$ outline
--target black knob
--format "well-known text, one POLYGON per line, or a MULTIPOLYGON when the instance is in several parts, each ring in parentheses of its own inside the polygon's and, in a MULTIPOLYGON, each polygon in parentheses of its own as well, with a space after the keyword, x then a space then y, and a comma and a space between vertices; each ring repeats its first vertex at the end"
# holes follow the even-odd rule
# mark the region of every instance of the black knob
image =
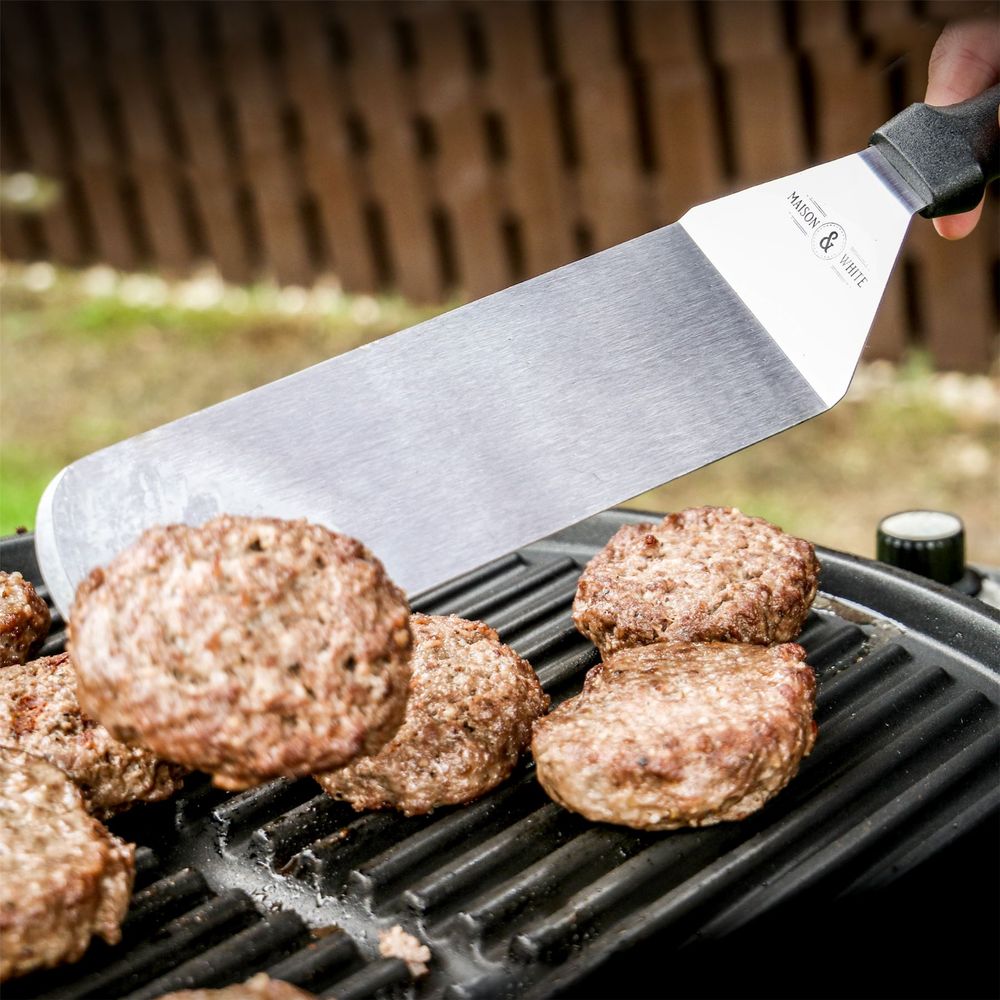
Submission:
POLYGON ((882 519, 877 529, 877 557, 880 561, 908 570, 946 585, 956 585, 966 576, 964 525, 960 518, 951 513, 929 510, 911 510, 895 513, 882 519))

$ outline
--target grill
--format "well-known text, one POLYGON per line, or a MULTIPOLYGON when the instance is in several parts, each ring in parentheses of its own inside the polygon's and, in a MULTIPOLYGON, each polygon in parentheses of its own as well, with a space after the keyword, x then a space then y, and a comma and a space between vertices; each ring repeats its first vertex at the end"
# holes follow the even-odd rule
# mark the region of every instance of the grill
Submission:
MULTIPOLYGON (((196 775, 173 801, 137 808, 112 822, 113 831, 138 844, 136 889, 119 946, 95 943, 79 963, 6 983, 5 997, 155 997, 171 990, 237 982, 260 970, 338 1000, 404 996, 462 998, 640 994, 633 963, 633 989, 612 978, 631 961, 664 964, 664 956, 694 954, 709 941, 723 951, 762 929, 793 941, 799 901, 890 898, 891 883, 962 851, 1000 808, 1000 674, 1000 616, 979 602, 882 565, 821 549, 821 592, 799 638, 818 677, 818 743, 790 787, 749 820, 697 830, 649 833, 587 822, 548 801, 525 760, 509 782, 478 802, 411 819, 388 813, 359 814, 325 796, 311 780, 279 780, 238 794, 223 793, 196 775), (432 974, 414 986, 403 963, 377 956, 377 931, 398 922, 432 947, 432 974)), ((598 653, 572 626, 570 606, 581 567, 621 524, 644 519, 634 512, 611 511, 413 599, 415 609, 483 619, 534 665, 555 704, 578 691, 598 653)), ((39 580, 30 535, 2 540, 3 566, 39 580)), ((62 622, 56 617, 45 655, 63 648, 62 622)), ((702 995, 695 983, 679 981, 673 973, 674 995, 702 995)), ((982 878, 982 853, 965 859, 982 878)))

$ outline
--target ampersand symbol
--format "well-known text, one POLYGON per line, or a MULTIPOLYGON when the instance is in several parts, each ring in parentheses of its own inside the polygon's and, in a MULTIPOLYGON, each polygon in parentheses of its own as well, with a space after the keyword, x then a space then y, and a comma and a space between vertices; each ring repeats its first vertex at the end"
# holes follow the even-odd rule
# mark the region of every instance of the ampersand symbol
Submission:
POLYGON ((838 234, 837 230, 832 230, 829 234, 820 239, 819 244, 820 247, 824 252, 829 253, 833 244, 836 240, 839 234, 838 234))

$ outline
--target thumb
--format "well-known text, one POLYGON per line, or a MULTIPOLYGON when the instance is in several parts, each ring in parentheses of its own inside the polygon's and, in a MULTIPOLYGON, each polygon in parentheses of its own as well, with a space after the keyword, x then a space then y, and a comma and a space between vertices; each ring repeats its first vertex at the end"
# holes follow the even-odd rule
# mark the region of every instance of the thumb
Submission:
MULTIPOLYGON (((978 94, 995 82, 1000 74, 1000 27, 993 18, 949 24, 944 30, 935 45, 928 65, 928 82, 925 100, 928 104, 940 106, 953 104, 978 94)), ((970 212, 933 219, 935 228, 942 237, 952 240, 964 238, 976 227, 982 212, 982 203, 970 212)))

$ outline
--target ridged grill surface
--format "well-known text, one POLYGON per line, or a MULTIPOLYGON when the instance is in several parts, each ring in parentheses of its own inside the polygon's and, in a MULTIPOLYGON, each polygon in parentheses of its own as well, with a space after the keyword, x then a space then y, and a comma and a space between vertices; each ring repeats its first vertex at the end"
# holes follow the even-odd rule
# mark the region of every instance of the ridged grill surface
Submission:
MULTIPOLYGON (((115 832, 139 844, 137 886, 119 946, 94 945, 80 963, 6 983, 5 997, 153 997, 184 987, 225 985, 260 970, 339 1000, 399 995, 464 997, 547 996, 586 976, 610 955, 655 936, 667 949, 693 938, 722 937, 804 890, 832 893, 882 886, 941 848, 999 805, 1000 682, 986 650, 1000 648, 1000 622, 973 602, 927 588, 876 565, 823 551, 822 593, 799 638, 818 677, 819 741, 792 784, 762 811, 741 823, 655 834, 588 822, 549 801, 525 760, 508 782, 478 802, 411 819, 390 813, 359 814, 325 796, 311 779, 278 781, 237 794, 223 793, 195 775, 175 801, 138 808, 114 821, 115 832), (405 964, 377 956, 377 931, 399 922, 432 947, 432 975, 413 988, 405 964)), ((484 619, 533 664, 555 703, 577 692, 598 653, 572 626, 570 606, 581 566, 622 521, 636 516, 614 511, 414 599, 417 609, 484 619)), ((24 554, 5 539, 5 563, 24 554)), ((46 654, 62 648, 61 632, 48 639, 46 654)))

